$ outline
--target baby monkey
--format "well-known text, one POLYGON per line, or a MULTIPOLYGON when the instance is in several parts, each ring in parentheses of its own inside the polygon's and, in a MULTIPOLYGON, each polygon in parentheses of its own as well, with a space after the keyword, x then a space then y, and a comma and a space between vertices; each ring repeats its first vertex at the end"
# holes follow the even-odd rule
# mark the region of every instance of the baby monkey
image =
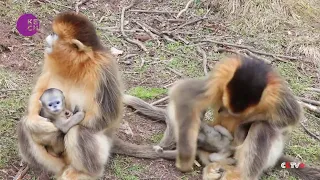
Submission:
POLYGON ((61 90, 54 88, 50 88, 45 90, 39 100, 42 107, 41 106, 40 116, 44 117, 51 121, 61 132, 57 133, 49 134, 44 138, 45 145, 48 152, 58 155, 64 151, 64 135, 68 132, 70 128, 80 123, 84 119, 85 113, 81 111, 80 112, 76 106, 75 110, 75 114, 66 109, 65 98, 63 93, 61 90))
MULTIPOLYGON (((67 133, 70 128, 80 123, 84 118, 84 112, 79 111, 74 114, 70 111, 65 108, 65 98, 62 91, 58 89, 52 88, 45 90, 44 92, 40 98, 40 102, 42 106, 40 113, 40 116, 47 118, 60 130, 65 134, 66 133, 67 133)), ((77 106, 75 110, 76 111, 78 111, 77 106)))

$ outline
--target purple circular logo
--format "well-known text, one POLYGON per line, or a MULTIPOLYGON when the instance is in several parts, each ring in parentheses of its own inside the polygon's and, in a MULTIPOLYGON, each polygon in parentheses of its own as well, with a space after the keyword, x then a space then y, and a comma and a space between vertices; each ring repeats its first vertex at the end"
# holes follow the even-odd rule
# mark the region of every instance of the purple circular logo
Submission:
POLYGON ((20 34, 22 34, 24 36, 31 36, 37 33, 38 29, 40 28, 40 24, 38 19, 32 14, 23 14, 23 15, 19 17, 16 27, 20 34))

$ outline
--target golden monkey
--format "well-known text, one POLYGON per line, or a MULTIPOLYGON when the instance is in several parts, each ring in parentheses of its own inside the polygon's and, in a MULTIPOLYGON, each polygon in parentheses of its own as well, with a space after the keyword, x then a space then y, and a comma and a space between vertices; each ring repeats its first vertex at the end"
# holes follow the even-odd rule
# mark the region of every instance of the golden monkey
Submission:
MULTIPOLYGON (((193 163, 195 159, 197 147, 197 141, 201 120, 201 112, 210 107, 214 110, 214 120, 211 126, 220 125, 226 128, 234 137, 236 144, 235 158, 237 162, 236 167, 226 165, 222 163, 213 163, 207 166, 204 170, 204 179, 216 179, 220 172, 218 170, 227 167, 222 179, 229 180, 234 179, 255 180, 259 178, 263 171, 271 167, 275 166, 277 162, 283 158, 283 151, 286 139, 291 131, 296 125, 302 117, 302 110, 286 83, 270 65, 258 60, 245 57, 229 57, 217 63, 213 71, 206 77, 198 79, 191 79, 181 80, 174 85, 169 91, 170 101, 168 107, 169 118, 174 126, 174 130, 177 143, 176 167, 183 172, 191 171, 193 168, 193 163)), ((320 177, 319 171, 309 167, 300 170, 295 173, 301 177, 307 177, 311 178, 320 177)))
POLYGON ((54 174, 60 179, 97 179, 103 175, 105 165, 109 158, 113 136, 121 121, 122 115, 122 85, 116 61, 109 51, 101 43, 96 33, 95 28, 91 22, 83 15, 72 12, 66 12, 58 15, 54 20, 52 26, 54 34, 47 37, 46 39, 48 46, 45 51, 44 63, 29 100, 27 115, 19 122, 18 129, 19 150, 23 160, 32 166, 41 167, 54 174), (66 108, 72 111, 77 107, 82 111, 86 112, 83 120, 77 125, 71 127, 64 137, 65 147, 65 151, 61 157, 57 157, 53 156, 47 152, 44 146, 37 142, 34 137, 49 136, 60 131, 53 123, 42 117, 39 114, 41 107, 39 100, 44 91, 50 88, 56 88, 61 90, 65 96, 66 108))
POLYGON ((83 112, 75 112, 74 114, 70 111, 66 109, 65 104, 65 98, 62 91, 58 89, 53 88, 49 88, 44 92, 40 98, 40 102, 42 106, 40 112, 40 116, 48 119, 62 132, 57 134, 58 136, 47 137, 46 139, 41 139, 43 140, 42 145, 46 146, 46 149, 51 153, 55 155, 60 155, 64 150, 64 134, 66 134, 70 128, 78 124, 84 119, 85 113, 83 112))

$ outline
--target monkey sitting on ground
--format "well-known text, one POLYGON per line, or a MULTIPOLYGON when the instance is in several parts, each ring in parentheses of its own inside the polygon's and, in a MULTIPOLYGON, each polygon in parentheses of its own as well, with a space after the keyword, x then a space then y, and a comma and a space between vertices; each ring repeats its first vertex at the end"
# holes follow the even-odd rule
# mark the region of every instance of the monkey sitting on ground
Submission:
POLYGON ((80 111, 79 111, 74 114, 70 111, 66 109, 65 98, 62 91, 58 89, 54 88, 46 89, 40 98, 41 107, 40 116, 48 119, 62 132, 57 136, 55 135, 47 138, 48 142, 43 142, 43 144, 46 148, 49 153, 53 155, 60 155, 64 150, 64 135, 68 132, 70 128, 80 123, 84 119, 85 113, 80 111))
MULTIPOLYGON (((283 151, 285 143, 288 138, 291 131, 297 125, 303 114, 300 106, 284 80, 280 76, 271 66, 257 59, 245 57, 235 56, 224 59, 217 63, 214 69, 207 77, 198 79, 189 79, 181 80, 173 85, 169 92, 169 98, 168 113, 174 127, 178 153, 176 157, 176 166, 180 171, 185 172, 192 170, 194 161, 197 154, 197 142, 201 121, 201 114, 207 108, 212 107, 214 111, 214 120, 211 126, 220 125, 226 128, 233 136, 237 146, 235 151, 236 167, 232 166, 227 166, 222 163, 212 163, 204 169, 204 179, 216 179, 219 175, 219 169, 224 169, 227 171, 222 175, 222 179, 229 180, 233 179, 256 180, 261 176, 262 172, 269 168, 274 167, 278 161, 295 161, 292 159, 286 159, 283 155, 283 151), (246 124, 243 129, 242 124, 246 124)), ((301 169, 292 169, 295 174, 304 179, 320 179, 320 170, 310 167, 306 167, 301 169)))
POLYGON ((59 180, 76 179, 99 179, 103 174, 106 165, 108 161, 115 133, 119 126, 122 118, 122 111, 123 107, 122 100, 122 83, 118 69, 117 62, 108 49, 106 49, 100 41, 93 24, 89 19, 82 14, 73 12, 65 12, 57 15, 54 19, 52 24, 53 34, 48 36, 46 39, 48 46, 45 51, 44 63, 30 97, 26 116, 22 118, 18 125, 17 129, 20 154, 25 162, 30 166, 43 169, 54 174, 59 180), (67 109, 74 111, 76 107, 85 112, 85 117, 79 124, 71 127, 64 136, 65 150, 62 156, 57 157, 50 154, 42 144, 41 140, 52 135, 61 134, 61 131, 51 122, 46 118, 40 116, 41 105, 39 100, 44 91, 50 88, 56 88, 64 92, 65 100, 67 109))

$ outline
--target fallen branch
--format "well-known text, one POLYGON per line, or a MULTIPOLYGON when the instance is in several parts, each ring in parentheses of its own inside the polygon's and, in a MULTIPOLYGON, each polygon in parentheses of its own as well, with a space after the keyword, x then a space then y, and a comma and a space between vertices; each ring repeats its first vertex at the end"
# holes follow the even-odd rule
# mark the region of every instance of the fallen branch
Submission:
POLYGON ((200 46, 196 46, 196 50, 202 55, 203 61, 203 69, 206 76, 208 74, 207 63, 207 57, 206 53, 200 46))
POLYGON ((320 140, 320 138, 309 130, 307 128, 304 124, 300 122, 301 125, 307 134, 308 134, 312 137, 318 140, 319 142, 320 140))
POLYGON ((320 108, 317 107, 303 102, 299 101, 298 101, 302 106, 311 111, 316 113, 320 114, 320 108))
POLYGON ((248 49, 245 49, 241 51, 243 52, 247 55, 254 58, 259 59, 262 61, 263 61, 268 64, 271 64, 271 61, 263 58, 259 56, 254 54, 250 51, 248 49))
POLYGON ((311 105, 320 106, 320 102, 318 101, 312 100, 305 98, 301 97, 297 97, 300 101, 311 104, 311 105))
POLYGON ((135 9, 131 9, 133 10, 128 10, 129 12, 133 12, 148 13, 159 13, 162 14, 160 13, 166 14, 170 14, 179 13, 176 11, 165 11, 151 10, 145 10, 135 9))
POLYGON ((188 25, 190 25, 196 23, 200 21, 202 21, 208 18, 206 17, 201 17, 203 18, 196 19, 185 23, 177 27, 173 28, 169 31, 166 31, 162 33, 171 34, 177 30, 182 28, 188 25))
POLYGON ((169 96, 167 96, 165 97, 160 99, 150 104, 150 105, 154 105, 153 106, 158 104, 169 99, 169 96))
POLYGON ((22 167, 18 172, 17 174, 14 178, 14 180, 19 180, 23 179, 23 178, 26 174, 29 169, 29 166, 25 166, 27 167, 22 167))
POLYGON ((253 53, 259 54, 261 55, 270 56, 277 59, 279 58, 283 58, 293 60, 297 60, 298 58, 296 57, 280 55, 264 52, 258 51, 253 49, 252 47, 240 45, 229 43, 223 42, 212 40, 202 40, 199 42, 209 42, 217 44, 226 46, 230 46, 243 49, 247 49, 247 50, 252 52, 253 53))
POLYGON ((140 47, 143 51, 147 52, 147 48, 139 41, 134 39, 127 38, 129 37, 125 34, 124 29, 124 21, 125 11, 129 9, 135 5, 135 0, 133 0, 131 4, 129 6, 125 7, 122 8, 121 16, 120 25, 120 29, 121 33, 125 40, 129 42, 130 43, 135 44, 140 47))
POLYGON ((194 0, 189 0, 184 9, 181 10, 176 17, 177 20, 182 14, 182 13, 186 12, 191 4, 194 0))
MULTIPOLYGON (((60 4, 52 1, 46 0, 45 1, 45 2, 53 4, 58 6, 65 7, 65 8, 72 9, 72 7, 60 4)), ((39 0, 39 2, 40 2, 40 1, 39 0)))
POLYGON ((90 0, 82 0, 84 1, 80 1, 75 4, 75 10, 78 15, 79 12, 79 6, 83 4, 88 2, 90 0))
POLYGON ((158 38, 157 35, 153 34, 144 24, 136 21, 133 21, 138 25, 148 34, 149 34, 149 36, 153 39, 157 41, 158 45, 162 44, 161 43, 158 38))
POLYGON ((320 93, 320 89, 316 88, 306 88, 306 90, 310 91, 314 91, 315 92, 320 93))
POLYGON ((173 82, 169 84, 162 86, 165 88, 167 88, 173 85, 175 82, 173 82))
POLYGON ((188 45, 190 42, 183 38, 179 35, 177 35, 174 33, 171 35, 177 40, 181 41, 186 44, 188 45))

